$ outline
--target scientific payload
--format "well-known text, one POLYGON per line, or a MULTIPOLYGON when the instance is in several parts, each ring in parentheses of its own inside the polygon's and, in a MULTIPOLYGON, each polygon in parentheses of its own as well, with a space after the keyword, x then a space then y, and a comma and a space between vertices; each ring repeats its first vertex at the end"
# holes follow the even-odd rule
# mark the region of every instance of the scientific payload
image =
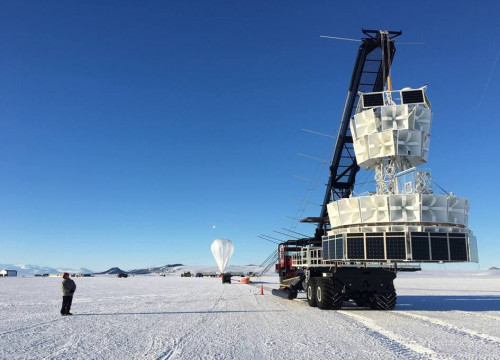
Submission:
POLYGON ((353 300, 358 306, 381 310, 393 310, 397 300, 394 280, 398 271, 419 271, 422 263, 478 262, 477 240, 469 226, 469 200, 451 193, 435 194, 430 170, 416 167, 427 163, 430 148, 431 126, 434 119, 426 92, 427 86, 392 90, 390 71, 395 51, 394 39, 401 35, 401 31, 362 30, 367 37, 362 39, 356 60, 331 164, 329 179, 320 216, 301 219, 306 223, 317 223, 315 237, 289 240, 279 245, 276 269, 280 276, 281 286, 273 294, 291 299, 295 298, 299 290, 305 290, 309 305, 325 309, 340 309, 345 301, 353 300), (354 196, 356 173, 361 169, 374 172, 376 192, 354 196))

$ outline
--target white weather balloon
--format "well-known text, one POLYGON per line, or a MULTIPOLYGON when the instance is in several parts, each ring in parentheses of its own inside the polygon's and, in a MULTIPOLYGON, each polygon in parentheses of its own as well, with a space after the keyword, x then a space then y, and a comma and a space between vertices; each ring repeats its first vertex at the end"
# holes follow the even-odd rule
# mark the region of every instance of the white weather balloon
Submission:
POLYGON ((221 273, 223 273, 227 265, 227 264, 233 253, 234 247, 232 241, 227 239, 217 239, 212 243, 211 248, 212 252, 221 273))

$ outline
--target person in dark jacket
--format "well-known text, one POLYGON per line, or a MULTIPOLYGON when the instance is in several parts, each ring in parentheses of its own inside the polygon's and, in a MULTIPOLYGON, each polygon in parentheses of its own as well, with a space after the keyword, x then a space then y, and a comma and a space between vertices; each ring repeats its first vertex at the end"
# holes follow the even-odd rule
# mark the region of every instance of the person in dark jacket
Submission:
POLYGON ((71 306, 74 293, 76 289, 76 285, 74 281, 70 278, 68 273, 64 272, 62 276, 63 280, 61 284, 62 294, 63 292, 63 298, 61 311, 61 315, 65 316, 68 315, 73 315, 70 311, 71 306))

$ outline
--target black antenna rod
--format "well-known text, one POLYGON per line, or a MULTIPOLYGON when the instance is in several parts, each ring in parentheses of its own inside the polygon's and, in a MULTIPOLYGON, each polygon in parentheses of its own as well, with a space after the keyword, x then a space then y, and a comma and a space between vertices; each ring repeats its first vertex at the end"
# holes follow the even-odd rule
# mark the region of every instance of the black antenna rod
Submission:
POLYGON ((261 236, 256 236, 264 240, 277 244, 279 244, 279 243, 272 240, 267 239, 261 236))
POLYGON ((300 239, 300 238, 287 234, 274 230, 272 231, 280 234, 283 235, 284 235, 288 237, 291 237, 296 239, 300 239))
POLYGON ((293 233, 304 236, 305 237, 309 237, 309 236, 298 232, 294 231, 284 228, 282 228, 283 230, 293 233))

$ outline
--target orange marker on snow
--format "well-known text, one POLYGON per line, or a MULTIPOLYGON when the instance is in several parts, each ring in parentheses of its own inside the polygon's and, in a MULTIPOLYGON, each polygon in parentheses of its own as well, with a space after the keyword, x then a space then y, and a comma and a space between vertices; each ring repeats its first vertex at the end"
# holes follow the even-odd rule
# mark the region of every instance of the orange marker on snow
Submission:
POLYGON ((264 295, 263 289, 263 285, 261 283, 260 290, 260 295, 264 295))

